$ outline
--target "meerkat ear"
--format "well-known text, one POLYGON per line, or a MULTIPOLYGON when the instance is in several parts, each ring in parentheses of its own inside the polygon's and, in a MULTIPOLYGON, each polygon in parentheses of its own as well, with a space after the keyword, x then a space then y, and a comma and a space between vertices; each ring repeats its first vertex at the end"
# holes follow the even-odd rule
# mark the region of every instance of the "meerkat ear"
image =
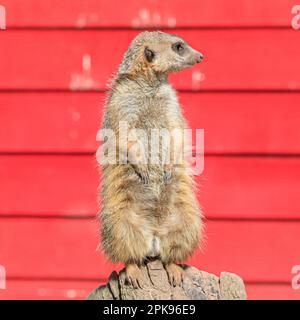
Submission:
POLYGON ((154 51, 151 50, 147 47, 145 47, 144 52, 146 58, 148 62, 152 62, 155 56, 155 55, 154 51))

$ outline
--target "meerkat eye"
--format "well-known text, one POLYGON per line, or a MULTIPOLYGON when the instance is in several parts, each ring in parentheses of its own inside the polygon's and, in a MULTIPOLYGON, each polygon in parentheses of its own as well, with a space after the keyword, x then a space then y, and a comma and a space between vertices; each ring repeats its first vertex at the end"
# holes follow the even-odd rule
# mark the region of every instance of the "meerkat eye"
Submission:
POLYGON ((184 52, 184 43, 180 42, 177 42, 172 45, 172 50, 180 55, 182 55, 184 52))

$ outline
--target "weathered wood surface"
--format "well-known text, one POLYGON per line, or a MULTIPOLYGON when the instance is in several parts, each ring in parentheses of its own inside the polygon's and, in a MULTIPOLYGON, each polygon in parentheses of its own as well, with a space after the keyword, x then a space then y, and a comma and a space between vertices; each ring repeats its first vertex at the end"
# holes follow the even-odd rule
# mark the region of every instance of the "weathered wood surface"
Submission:
POLYGON ((162 264, 159 260, 149 262, 141 268, 144 279, 144 284, 143 288, 135 289, 125 281, 125 273, 123 269, 119 274, 114 271, 110 276, 107 284, 96 289, 88 296, 88 300, 246 300, 247 296, 243 280, 238 276, 232 273, 226 272, 222 272, 219 278, 215 275, 199 270, 191 266, 184 265, 186 276, 181 286, 177 287, 171 286, 168 280, 167 274, 162 264))

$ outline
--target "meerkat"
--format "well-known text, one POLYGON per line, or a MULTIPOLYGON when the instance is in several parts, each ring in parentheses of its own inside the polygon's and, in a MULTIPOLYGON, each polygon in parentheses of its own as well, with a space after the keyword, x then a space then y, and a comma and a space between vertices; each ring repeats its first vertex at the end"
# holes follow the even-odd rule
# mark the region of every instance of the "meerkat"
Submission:
POLYGON ((195 186, 189 165, 186 160, 178 164, 174 162, 174 152, 169 163, 152 164, 141 161, 143 151, 121 164, 120 154, 128 155, 133 142, 121 141, 119 125, 121 121, 126 122, 129 129, 144 129, 148 135, 150 129, 184 130, 188 127, 177 98, 176 92, 168 81, 168 75, 203 61, 203 55, 190 46, 181 37, 161 32, 142 32, 131 43, 111 84, 107 99, 102 126, 104 130, 112 129, 116 136, 117 163, 102 164, 101 205, 100 215, 101 225, 101 239, 103 251, 112 262, 121 262, 125 264, 125 273, 127 281, 135 288, 143 286, 140 266, 150 257, 158 257, 163 262, 171 284, 175 286, 180 285, 184 276, 184 271, 178 263, 187 259, 197 247, 202 237, 203 224, 201 210, 195 195, 195 186))

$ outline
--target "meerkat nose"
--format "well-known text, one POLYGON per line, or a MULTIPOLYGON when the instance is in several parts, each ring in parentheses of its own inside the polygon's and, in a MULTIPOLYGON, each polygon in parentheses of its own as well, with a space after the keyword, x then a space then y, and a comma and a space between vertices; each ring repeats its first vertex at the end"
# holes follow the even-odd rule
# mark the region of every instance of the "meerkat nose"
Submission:
POLYGON ((199 53, 198 53, 196 58, 196 62, 198 63, 202 62, 204 58, 203 54, 199 53))

